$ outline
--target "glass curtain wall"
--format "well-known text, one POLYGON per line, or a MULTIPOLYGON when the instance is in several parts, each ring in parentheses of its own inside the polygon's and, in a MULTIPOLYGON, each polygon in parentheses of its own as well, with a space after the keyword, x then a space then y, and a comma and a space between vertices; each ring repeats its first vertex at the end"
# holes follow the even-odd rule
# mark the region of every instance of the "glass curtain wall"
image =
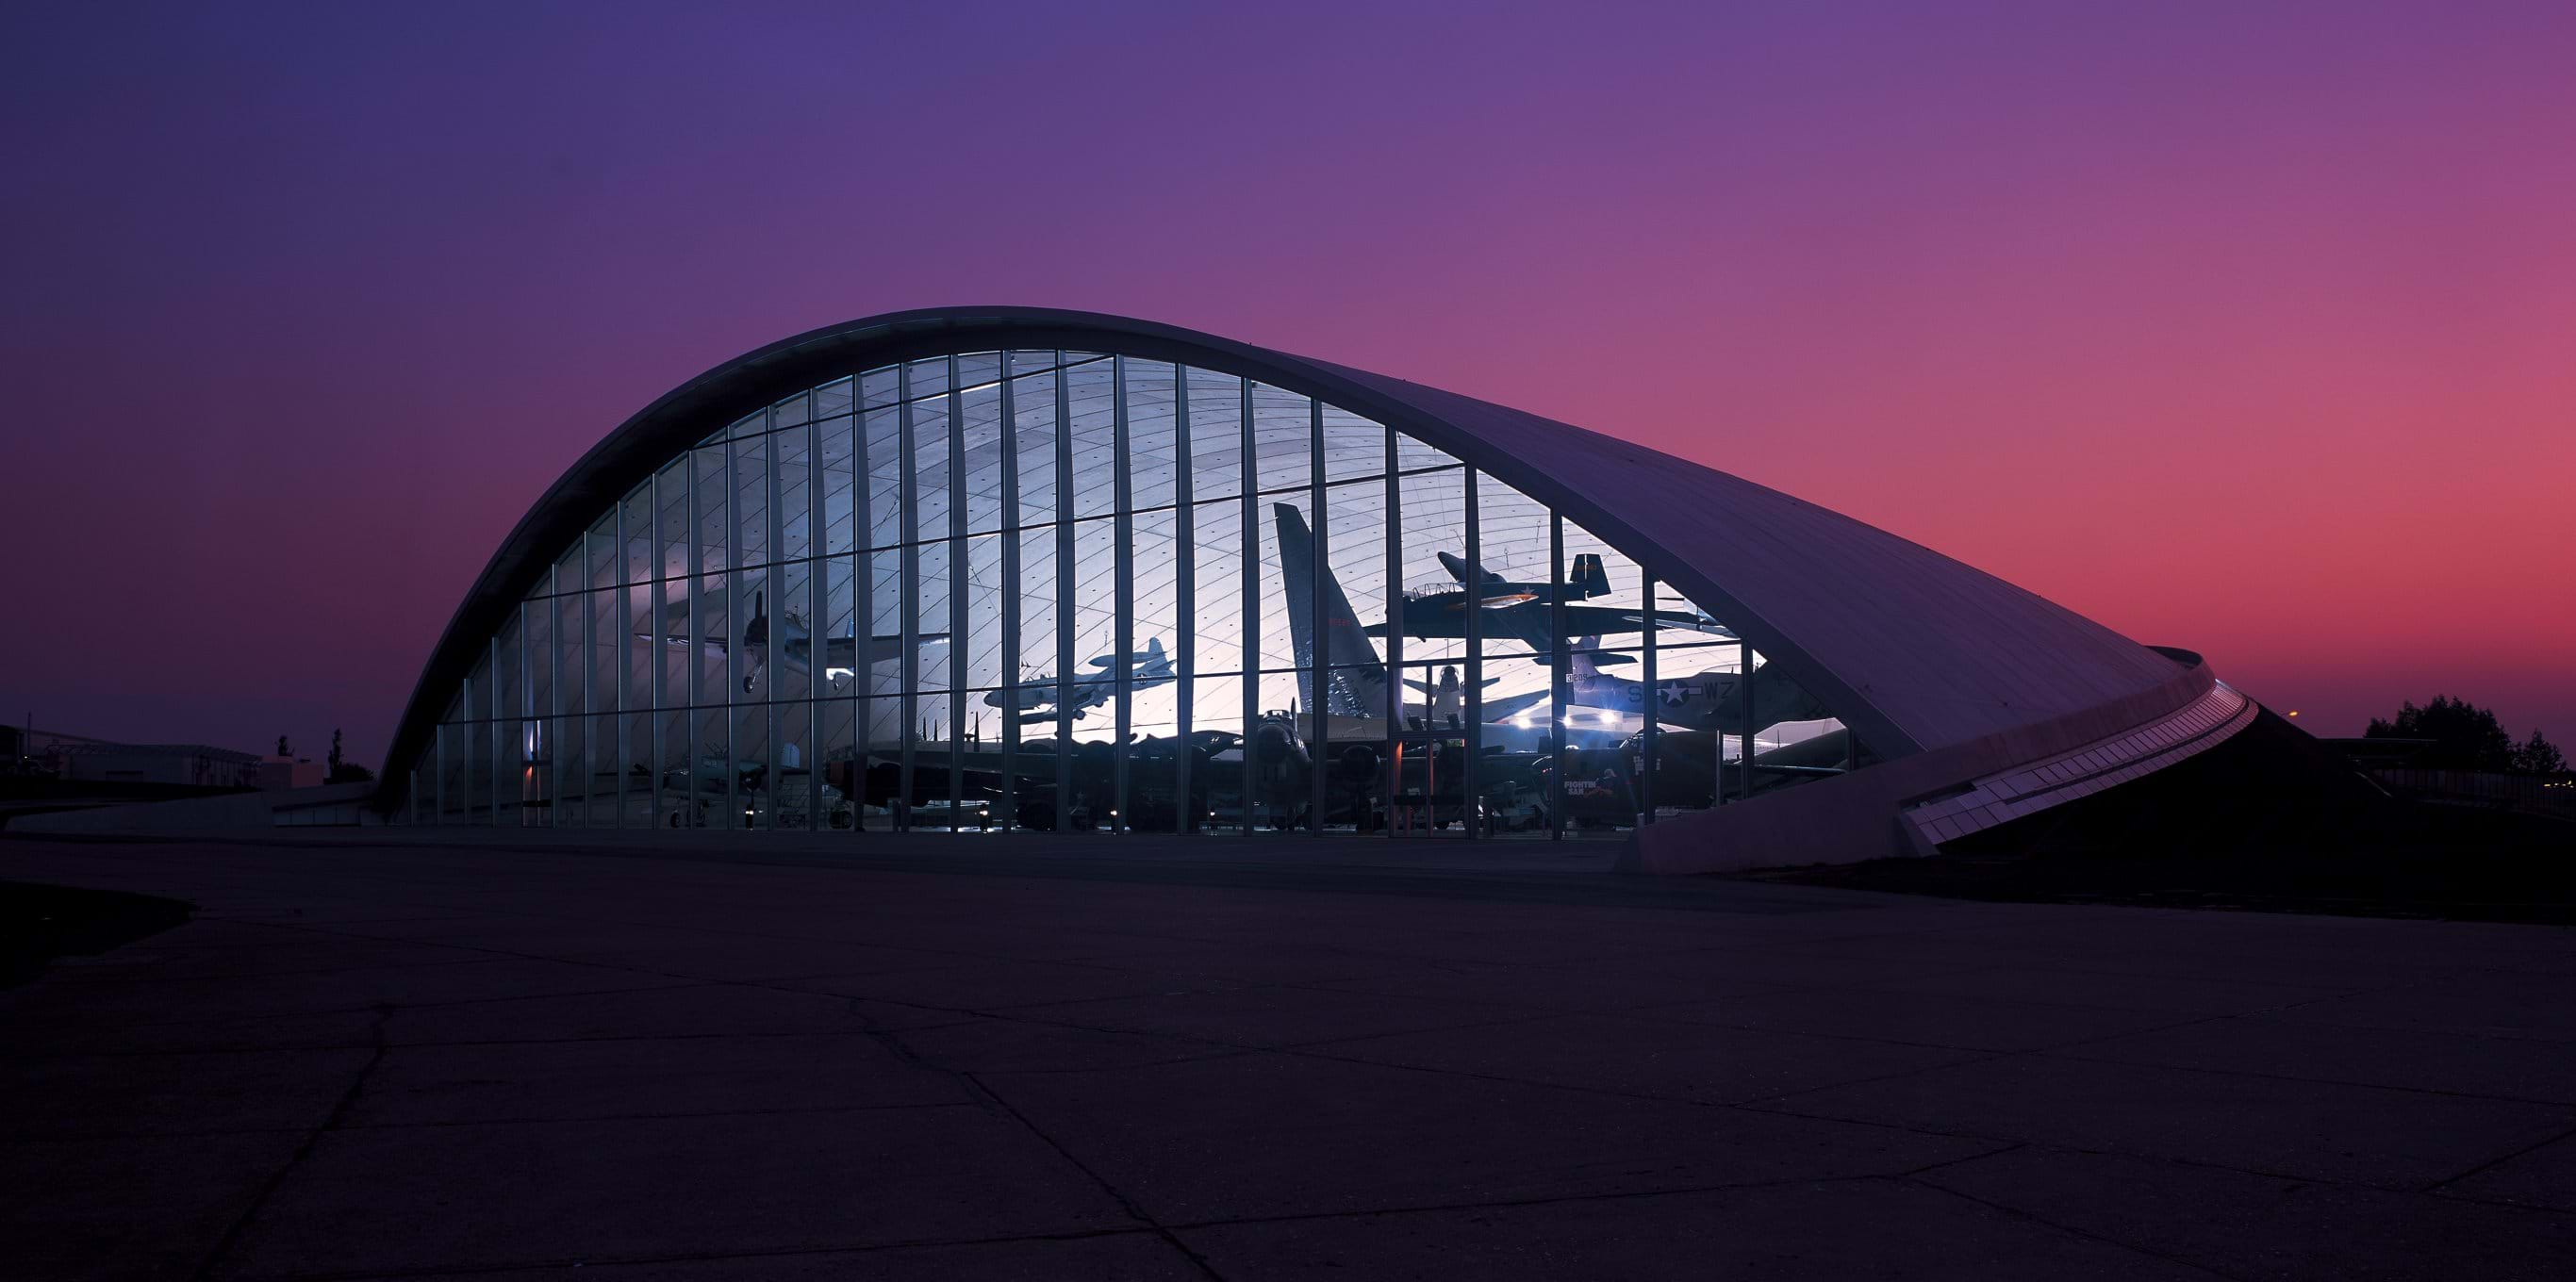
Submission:
POLYGON ((1259 380, 1117 354, 1011 350, 889 364, 812 388, 717 429, 615 504, 557 559, 476 661, 411 776, 414 822, 472 825, 817 830, 1323 832, 1563 836, 1613 832, 1854 768, 1866 753, 1837 719, 1706 611, 1596 536, 1497 478, 1387 426, 1259 380))

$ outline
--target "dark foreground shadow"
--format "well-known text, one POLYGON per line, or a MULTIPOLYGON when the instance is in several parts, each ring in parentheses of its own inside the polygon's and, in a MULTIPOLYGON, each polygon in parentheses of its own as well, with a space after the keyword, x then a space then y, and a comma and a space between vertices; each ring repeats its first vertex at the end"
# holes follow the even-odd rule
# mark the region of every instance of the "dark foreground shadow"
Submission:
POLYGON ((135 894, 16 882, 0 882, 0 989, 32 980, 54 957, 100 953, 184 923, 191 915, 191 906, 183 901, 135 894))
POLYGON ((1754 872, 1748 879, 1998 901, 2102 903, 2576 925, 2576 824, 2538 815, 2416 801, 2390 796, 2355 771, 2346 758, 2268 712, 2229 743, 2131 784, 1984 831, 1948 845, 1939 856, 1754 872))

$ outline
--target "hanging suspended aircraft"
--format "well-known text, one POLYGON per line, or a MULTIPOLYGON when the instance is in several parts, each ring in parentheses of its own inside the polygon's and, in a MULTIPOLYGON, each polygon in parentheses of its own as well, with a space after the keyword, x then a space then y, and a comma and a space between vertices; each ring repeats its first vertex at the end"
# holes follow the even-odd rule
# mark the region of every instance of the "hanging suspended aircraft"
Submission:
MULTIPOLYGON (((717 587, 666 605, 660 634, 640 633, 638 637, 677 649, 696 649, 721 657, 738 644, 745 662, 741 683, 744 693, 752 692, 773 658, 791 671, 812 672, 815 646, 804 615, 790 609, 780 622, 774 650, 771 623, 765 607, 765 592, 755 592, 753 611, 736 639, 722 623, 729 616, 727 588, 717 587), (692 623, 692 605, 700 617, 712 615, 714 627, 692 623)), ((823 677, 835 684, 853 678, 859 670, 859 638, 838 634, 823 638, 823 677)), ((898 660, 902 655, 904 638, 898 634, 867 637, 866 660, 869 665, 898 660)), ((914 640, 917 648, 947 643, 948 633, 919 633, 914 640)))

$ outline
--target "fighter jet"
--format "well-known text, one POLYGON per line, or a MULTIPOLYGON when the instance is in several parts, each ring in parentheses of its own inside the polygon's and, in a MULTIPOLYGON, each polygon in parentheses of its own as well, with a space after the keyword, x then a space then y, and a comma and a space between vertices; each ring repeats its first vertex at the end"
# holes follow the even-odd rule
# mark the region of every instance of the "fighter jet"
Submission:
MULTIPOLYGON (((1115 654, 1093 657, 1089 666, 1110 671, 1074 677, 1067 683, 1069 694, 1051 677, 1028 678, 1010 688, 989 692, 984 699, 985 705, 997 708, 1019 708, 1022 722, 1080 719, 1088 710, 1107 704, 1117 693, 1116 667, 1121 660, 1115 654)), ((1140 691, 1173 682, 1177 676, 1159 638, 1149 639, 1146 651, 1127 654, 1130 691, 1140 691)))
MULTIPOLYGON (((1597 635, 1580 638, 1570 656, 1565 695, 1569 705, 1640 718, 1651 714, 1658 723, 1701 729, 1739 730, 1745 718, 1739 673, 1728 671, 1708 671, 1658 680, 1651 690, 1642 682, 1600 673, 1592 648, 1600 643, 1597 635)), ((1821 720, 1832 716, 1812 695, 1783 676, 1758 671, 1753 685, 1754 720, 1757 731, 1785 721, 1821 720)), ((1546 706, 1550 692, 1542 690, 1487 703, 1487 716, 1500 721, 1546 706)))
MULTIPOLYGON (((1456 665, 1443 667, 1437 683, 1406 679, 1403 685, 1426 696, 1422 705, 1425 723, 1435 728, 1461 726, 1465 712, 1465 688, 1456 665)), ((1500 684, 1503 678, 1496 677, 1483 680, 1480 686, 1487 688, 1500 684)))
MULTIPOLYGON (((1735 634, 1697 611, 1679 611, 1573 604, 1611 591, 1602 559, 1597 553, 1573 556, 1564 581, 1553 583, 1511 581, 1444 551, 1437 556, 1459 587, 1410 592, 1403 603, 1401 626, 1405 636, 1424 638, 1463 638, 1472 601, 1482 637, 1517 640, 1536 654, 1552 654, 1555 614, 1561 609, 1566 633, 1614 634, 1640 632, 1650 626, 1693 631, 1732 640, 1735 634)), ((1364 629, 1367 636, 1385 637, 1390 626, 1381 623, 1364 629)))
MULTIPOLYGON (((737 641, 722 622, 728 617, 726 589, 718 588, 701 593, 695 600, 702 621, 693 629, 690 623, 691 599, 667 603, 661 634, 639 633, 641 638, 679 649, 700 649, 722 657, 734 643, 740 645, 745 659, 742 688, 747 694, 755 689, 772 657, 771 624, 765 608, 765 593, 756 592, 754 610, 737 641)), ((776 654, 779 661, 794 671, 811 672, 814 643, 803 615, 790 610, 781 621, 776 654)), ((857 637, 836 635, 823 638, 823 676, 835 683, 853 678, 859 670, 857 637)), ((868 637, 867 660, 870 665, 900 659, 904 640, 899 634, 868 637)), ((947 632, 917 634, 916 646, 928 646, 948 642, 947 632)))

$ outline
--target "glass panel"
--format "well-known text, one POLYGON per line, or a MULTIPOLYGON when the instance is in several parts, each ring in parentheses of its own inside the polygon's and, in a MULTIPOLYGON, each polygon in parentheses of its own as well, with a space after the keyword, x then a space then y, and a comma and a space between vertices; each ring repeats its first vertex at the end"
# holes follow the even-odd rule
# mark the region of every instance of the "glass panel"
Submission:
POLYGON ((698 827, 695 798, 693 794, 694 754, 690 738, 691 716, 684 711, 666 711, 657 716, 660 739, 658 746, 659 782, 661 792, 658 825, 666 827, 698 827))
POLYGON ((1115 737, 1115 709, 1112 705, 1116 663, 1114 523, 1106 518, 1079 523, 1074 530, 1075 561, 1069 589, 1074 621, 1074 656, 1080 667, 1073 675, 1073 706, 1067 710, 1078 738, 1104 740, 1115 737))
POLYGON ((1071 368, 1065 374, 1069 418, 1066 426, 1072 445, 1072 467, 1068 498, 1072 513, 1079 518, 1111 513, 1115 502, 1114 379, 1110 361, 1071 368))
POLYGON ((918 607, 914 615, 914 631, 922 641, 916 690, 943 691, 950 688, 952 652, 956 647, 945 643, 933 644, 934 637, 944 643, 950 632, 950 545, 945 542, 922 544, 917 550, 918 583, 916 588, 918 607))
POLYGON ((586 535, 575 537, 571 545, 557 560, 553 573, 553 585, 548 591, 555 593, 579 592, 587 587, 586 535))
POLYGON ((658 573, 667 577, 690 573, 693 569, 688 560, 688 541, 690 526, 688 458, 684 457, 665 467, 658 475, 656 484, 660 516, 659 530, 663 542, 658 561, 658 573))
POLYGON ((905 370, 908 378, 907 395, 913 398, 939 397, 950 389, 948 358, 938 357, 910 362, 905 370))
POLYGON ((1187 370, 1193 499, 1203 501, 1239 495, 1244 477, 1241 438, 1243 379, 1193 368, 1187 370))
POLYGON ((963 456, 965 475, 967 533, 986 533, 1000 529, 1004 521, 1001 509, 1001 394, 999 385, 987 377, 975 390, 962 392, 959 397, 963 422, 963 456))
POLYGON ((769 707, 756 705, 734 708, 732 723, 731 761, 738 781, 737 803, 729 815, 728 827, 769 828, 775 803, 774 782, 769 769, 769 707))
POLYGON ((807 702, 784 703, 771 709, 774 749, 771 826, 782 830, 809 830, 817 825, 820 777, 812 758, 815 705, 807 702))
POLYGON ((817 419, 827 419, 833 416, 848 414, 853 409, 854 380, 842 379, 823 385, 815 390, 815 404, 814 413, 817 419))
POLYGON ((699 709, 693 714, 694 750, 689 765, 693 786, 686 826, 706 828, 739 828, 740 810, 736 795, 738 780, 732 767, 731 752, 732 719, 729 710, 720 706, 699 709))
POLYGON ((654 785, 655 781, 654 718, 651 713, 633 713, 620 719, 623 737, 620 747, 621 772, 624 783, 624 797, 618 821, 620 827, 644 828, 653 826, 655 815, 654 785))
POLYGON ((1324 459, 1327 481, 1364 477, 1382 477, 1387 468, 1385 444, 1386 431, 1383 425, 1327 404, 1322 410, 1324 459))
POLYGON ((691 705, 700 707, 721 706, 729 701, 728 659, 735 647, 730 594, 725 574, 708 574, 699 576, 688 619, 690 629, 679 643, 694 656, 689 685, 691 705))
POLYGON ((1259 488, 1265 491, 1281 488, 1309 486, 1312 475, 1313 412, 1311 399, 1258 383, 1252 386, 1254 434, 1259 488))
POLYGON ((1043 527, 1019 533, 1019 566, 1020 649, 1010 676, 1012 681, 1024 684, 1051 680, 1056 668, 1056 527, 1043 527))
POLYGON ((494 728, 489 722, 478 722, 449 732, 464 739, 468 755, 465 779, 467 794, 466 821, 479 826, 491 825, 494 814, 494 728))
POLYGON ((822 827, 833 829, 850 829, 857 819, 853 800, 858 794, 858 770, 854 736, 855 701, 848 699, 827 699, 818 707, 822 724, 822 747, 818 757, 816 799, 822 827))
POLYGON ((1397 467, 1404 472, 1433 467, 1459 465, 1459 460, 1443 451, 1399 431, 1397 442, 1397 467))
POLYGON ((776 701, 803 700, 809 696, 815 649, 812 624, 812 563, 796 562, 781 566, 771 574, 777 597, 767 611, 769 682, 763 696, 776 701))
POLYGON ((772 511, 770 469, 774 439, 765 435, 736 440, 733 445, 736 545, 735 565, 747 567, 767 563, 771 550, 770 531, 772 511))
POLYGON ((966 541, 965 587, 968 629, 963 644, 954 648, 961 654, 964 667, 959 679, 969 688, 983 690, 1004 684, 1006 666, 1001 644, 1001 537, 987 535, 966 541))
POLYGON ((1389 580, 1386 551, 1386 488, 1382 476, 1366 480, 1327 488, 1327 556, 1333 581, 1326 584, 1329 644, 1322 661, 1337 666, 1382 664, 1388 619, 1389 580), (1337 588, 1342 601, 1329 599, 1337 588))
POLYGON ((1231 499, 1195 505, 1194 579, 1195 651, 1193 663, 1200 676, 1242 671, 1244 664, 1242 502, 1231 499))
POLYGON ((819 461, 821 514, 826 554, 839 554, 851 551, 856 545, 854 518, 856 506, 853 488, 854 420, 842 417, 825 419, 816 427, 816 454, 819 461))
POLYGON ((1444 556, 1462 564, 1466 547, 1464 469, 1452 469, 1405 476, 1400 482, 1402 556, 1401 587, 1405 657, 1409 660, 1459 660, 1465 656, 1466 599, 1444 556))
POLYGON ((651 484, 637 487, 623 503, 623 536, 621 565, 618 570, 620 583, 646 582, 655 575, 655 548, 653 540, 654 505, 651 484))
POLYGON ((658 627, 654 613, 655 586, 645 582, 618 590, 621 614, 614 622, 615 647, 621 655, 625 687, 622 706, 629 711, 655 707, 654 681, 659 661, 658 627))
POLYGON ((776 402, 772 409, 771 429, 785 429, 802 425, 809 421, 810 413, 809 397, 807 393, 799 393, 776 402))
POLYGON ((963 354, 956 357, 956 386, 961 393, 969 389, 988 388, 996 382, 999 376, 1000 353, 988 351, 963 354))
POLYGON ((619 583, 623 562, 623 555, 618 532, 619 509, 613 504, 610 511, 593 525, 587 537, 589 569, 588 586, 594 588, 612 587, 619 583))
POLYGON ((514 717, 524 713, 527 690, 524 681, 524 665, 522 651, 522 606, 510 611, 495 638, 500 661, 493 674, 495 685, 493 697, 487 706, 495 716, 514 717))
POLYGON ((1050 372, 1015 378, 1013 415, 1015 424, 1020 511, 1017 519, 1022 525, 1056 520, 1057 489, 1056 484, 1056 376, 1050 372))
POLYGON ((1174 500, 1174 476, 1177 463, 1175 421, 1177 394, 1177 370, 1169 363, 1130 359, 1123 361, 1126 381, 1130 486, 1133 508, 1142 509, 1170 505, 1174 500))
POLYGON ((771 438, 777 478, 778 508, 778 557, 782 562, 813 556, 809 427, 799 427, 779 432, 771 438))
POLYGON ((772 688, 774 649, 772 642, 775 612, 770 596, 771 580, 767 570, 747 570, 734 575, 731 586, 730 661, 725 700, 738 703, 768 700, 772 688))
POLYGON ((872 411, 865 417, 865 464, 869 479, 868 514, 870 525, 867 545, 872 548, 890 546, 900 542, 905 525, 901 481, 903 458, 900 410, 890 408, 872 411))
POLYGON ((550 719, 550 730, 555 742, 555 776, 550 816, 551 826, 573 828, 586 827, 588 798, 587 716, 569 715, 550 719))
POLYGON ((1261 556, 1259 597, 1256 604, 1257 665, 1264 669, 1287 668, 1302 662, 1294 640, 1307 613, 1311 611, 1313 586, 1310 492, 1298 491, 1263 495, 1257 502, 1261 556), (1294 594, 1282 560, 1282 539, 1287 541, 1295 562, 1294 594))
POLYGON ((858 679, 872 661, 873 649, 856 634, 855 587, 852 559, 835 556, 822 562, 824 581, 823 627, 808 660, 822 675, 816 691, 824 696, 843 696, 857 693, 861 686, 858 679))
POLYGON ((613 588, 586 594, 590 618, 586 644, 590 660, 590 684, 588 688, 588 710, 595 712, 617 710, 624 683, 619 639, 624 635, 624 595, 627 589, 613 588))
POLYGON ((1475 593, 1483 603, 1479 618, 1483 651, 1488 655, 1531 655, 1550 651, 1550 616, 1545 598, 1558 578, 1551 567, 1550 514, 1547 508, 1487 474, 1477 478, 1479 547, 1481 578, 1475 593))
POLYGON ((949 533, 950 469, 950 402, 944 397, 913 401, 909 406, 914 473, 911 503, 913 510, 912 538, 918 539, 945 538, 949 533))
POLYGON ((1213 831, 1240 830, 1243 819, 1243 787, 1246 753, 1243 732, 1242 700, 1243 680, 1240 676, 1199 677, 1193 689, 1192 796, 1200 828, 1213 831))
MULTIPOLYGON (((1131 733, 1167 741, 1159 751, 1168 772, 1171 737, 1178 731, 1175 678, 1178 629, 1175 534, 1177 522, 1174 512, 1165 510, 1137 514, 1132 519, 1133 618, 1129 631, 1135 654, 1130 659, 1131 733)), ((1131 760, 1131 800, 1139 799, 1131 760)), ((1164 831, 1170 827, 1169 815, 1164 817, 1164 831)))
POLYGON ((722 570, 728 565, 729 528, 727 467, 725 452, 721 447, 696 449, 693 454, 696 472, 693 484, 697 514, 701 570, 722 570))
POLYGON ((867 371, 861 376, 861 408, 871 410, 892 405, 898 400, 900 385, 900 369, 892 365, 867 371))

